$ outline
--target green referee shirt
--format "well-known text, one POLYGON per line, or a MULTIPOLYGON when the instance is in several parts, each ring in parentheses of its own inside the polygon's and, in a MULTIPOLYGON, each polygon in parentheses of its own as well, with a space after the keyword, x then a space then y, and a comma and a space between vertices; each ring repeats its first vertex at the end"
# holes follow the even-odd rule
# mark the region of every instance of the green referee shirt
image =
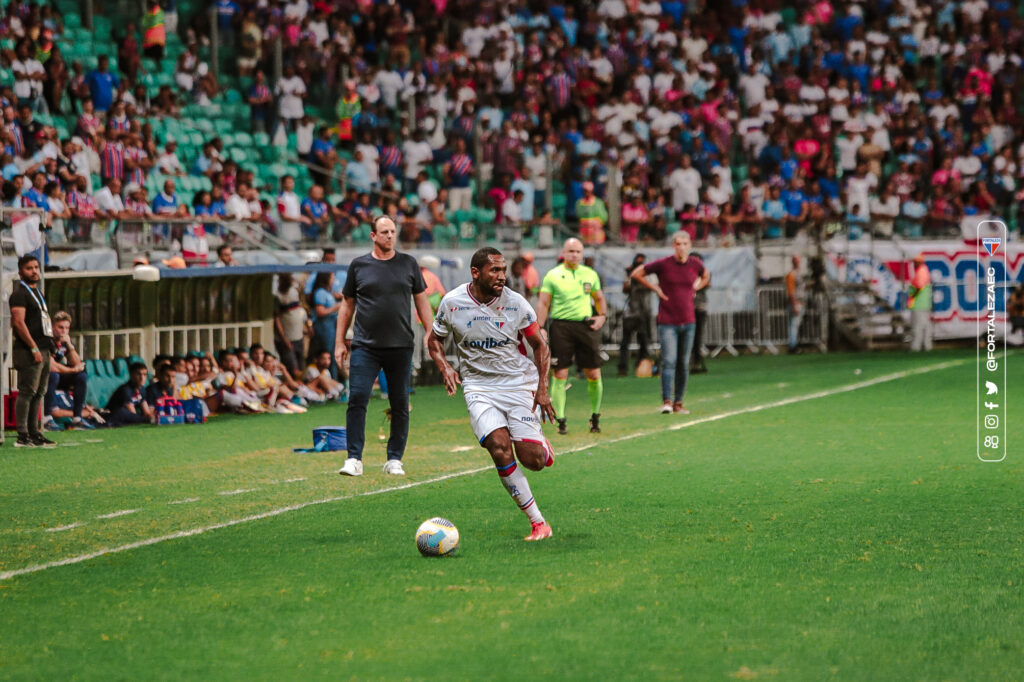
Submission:
POLYGON ((581 264, 574 269, 570 269, 563 263, 550 270, 545 276, 541 288, 541 293, 547 293, 551 296, 550 319, 580 321, 592 316, 592 292, 601 290, 600 278, 593 269, 581 264))

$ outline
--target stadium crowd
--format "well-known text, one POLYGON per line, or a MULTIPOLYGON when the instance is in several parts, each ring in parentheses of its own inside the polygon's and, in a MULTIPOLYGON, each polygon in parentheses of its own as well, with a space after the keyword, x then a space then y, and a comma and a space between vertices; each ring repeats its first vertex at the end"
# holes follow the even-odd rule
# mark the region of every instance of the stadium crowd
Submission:
MULTIPOLYGON (((536 220, 567 221, 591 244, 604 241, 609 205, 620 212, 622 241, 659 241, 679 227, 699 241, 726 241, 761 229, 767 238, 843 220, 854 237, 868 228, 880 236, 953 234, 963 217, 999 213, 1015 219, 1024 164, 1020 79, 1024 22, 1007 0, 804 1, 788 7, 770 0, 718 3, 643 0, 586 2, 480 2, 467 0, 379 3, 345 0, 269 2, 217 1, 217 40, 235 53, 255 131, 269 132, 312 164, 305 197, 295 193, 295 178, 281 177, 279 187, 263 187, 252 166, 231 159, 219 137, 210 134, 193 158, 180 158, 175 139, 156 137, 146 117, 173 117, 187 104, 210 102, 223 89, 200 54, 210 35, 209 14, 197 13, 181 25, 188 47, 176 61, 174 85, 146 89, 139 58, 160 59, 166 20, 157 2, 150 2, 141 37, 132 23, 110 37, 118 68, 101 56, 93 71, 65 62, 54 42, 63 27, 55 7, 17 0, 6 5, 0 32, 13 46, 0 56, 15 83, 1 90, 4 199, 45 207, 74 239, 87 221, 162 216, 220 216, 256 220, 290 241, 345 239, 375 211, 396 217, 405 242, 430 242, 435 232, 481 204, 496 221, 529 228, 536 220), (185 196, 169 178, 155 197, 146 195, 146 179, 153 173, 206 177, 210 188, 185 196), (65 138, 35 117, 57 111, 77 118, 65 138), (269 82, 277 39, 282 43, 283 75, 277 83, 269 82), (609 202, 609 186, 621 187, 621 202, 609 202), (554 214, 542 215, 550 196, 554 214)), ((206 232, 219 232, 217 225, 186 221, 175 233, 192 262, 204 263, 206 232)))

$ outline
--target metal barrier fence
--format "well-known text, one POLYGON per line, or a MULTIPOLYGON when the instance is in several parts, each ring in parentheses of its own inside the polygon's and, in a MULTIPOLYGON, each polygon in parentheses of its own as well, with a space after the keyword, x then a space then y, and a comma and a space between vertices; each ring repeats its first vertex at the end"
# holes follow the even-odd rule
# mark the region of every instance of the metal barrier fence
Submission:
MULTIPOLYGON (((736 356, 742 346, 755 351, 762 349, 774 354, 788 344, 789 304, 785 288, 779 284, 756 287, 756 309, 743 311, 710 313, 706 317, 701 339, 704 352, 713 358, 724 351, 736 356)), ((825 293, 815 292, 808 296, 797 339, 801 345, 812 345, 825 353, 829 336, 829 303, 825 293)), ((622 311, 613 311, 602 339, 602 348, 607 352, 619 350, 622 338, 622 311)), ((649 334, 651 351, 660 350, 655 323, 652 318, 649 334)), ((635 350, 639 347, 633 342, 631 349, 635 350)))

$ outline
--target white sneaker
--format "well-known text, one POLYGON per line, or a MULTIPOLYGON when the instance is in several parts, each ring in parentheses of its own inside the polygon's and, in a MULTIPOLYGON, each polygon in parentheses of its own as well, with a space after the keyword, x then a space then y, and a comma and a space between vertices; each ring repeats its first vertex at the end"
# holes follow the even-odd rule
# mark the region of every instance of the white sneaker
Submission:
POLYGON ((405 472, 401 460, 390 459, 383 465, 383 472, 386 474, 393 475, 404 476, 405 472))
POLYGON ((672 405, 670 401, 665 401, 660 409, 660 414, 672 414, 672 405))
POLYGON ((341 475, 350 476, 361 476, 363 473, 363 461, 352 458, 348 458, 338 473, 341 475))

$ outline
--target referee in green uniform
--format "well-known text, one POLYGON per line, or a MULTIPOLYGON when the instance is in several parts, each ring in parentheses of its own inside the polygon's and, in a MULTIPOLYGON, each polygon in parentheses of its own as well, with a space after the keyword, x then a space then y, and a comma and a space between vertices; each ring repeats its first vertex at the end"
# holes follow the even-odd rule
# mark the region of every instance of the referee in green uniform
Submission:
POLYGON ((550 392, 558 423, 558 433, 563 435, 568 433, 565 415, 566 390, 569 371, 574 359, 586 376, 591 407, 590 432, 600 434, 599 419, 603 391, 600 350, 600 330, 607 320, 607 306, 598 275, 594 270, 582 264, 584 246, 578 239, 572 238, 565 242, 562 252, 563 263, 550 270, 543 279, 537 308, 538 324, 543 327, 550 313, 550 332, 551 364, 553 371, 550 392))

